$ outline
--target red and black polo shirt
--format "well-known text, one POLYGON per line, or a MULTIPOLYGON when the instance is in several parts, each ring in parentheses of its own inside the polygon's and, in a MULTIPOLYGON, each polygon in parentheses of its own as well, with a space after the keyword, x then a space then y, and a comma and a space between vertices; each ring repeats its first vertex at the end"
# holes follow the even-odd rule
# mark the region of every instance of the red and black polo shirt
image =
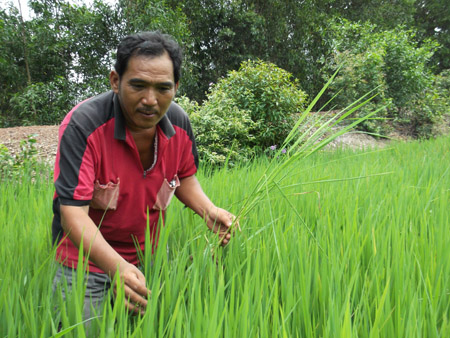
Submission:
MULTIPOLYGON (((131 133, 127 128, 117 95, 110 91, 85 101, 73 108, 64 119, 59 129, 59 142, 54 174, 55 192, 53 206, 54 217, 52 226, 53 242, 59 244, 57 250, 57 260, 70 267, 76 267, 78 260, 78 250, 63 232, 60 219, 60 205, 89 206, 89 215, 97 226, 105 239, 121 256, 131 263, 138 264, 135 242, 139 243, 140 249, 144 252, 145 233, 147 226, 147 209, 149 213, 150 237, 153 242, 152 252, 157 245, 159 215, 164 216, 165 209, 180 179, 196 174, 198 164, 198 158, 194 137, 187 114, 175 103, 171 104, 166 114, 157 125, 157 136, 156 161, 150 170, 142 167, 138 151, 131 133)), ((88 269, 92 272, 103 272, 90 261, 88 269)))

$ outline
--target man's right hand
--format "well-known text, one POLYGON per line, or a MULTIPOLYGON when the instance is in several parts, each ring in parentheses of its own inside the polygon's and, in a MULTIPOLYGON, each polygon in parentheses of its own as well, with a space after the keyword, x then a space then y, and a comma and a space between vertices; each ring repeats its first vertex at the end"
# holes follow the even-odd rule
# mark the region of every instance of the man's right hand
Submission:
MULTIPOLYGON (((135 266, 129 263, 114 250, 104 238, 88 214, 89 207, 85 206, 81 207, 61 205, 60 209, 62 218, 62 226, 65 232, 74 245, 79 248, 82 240, 85 258, 89 253, 89 259, 97 266, 113 279, 118 269, 120 279, 124 286, 125 300, 125 304, 128 309, 134 313, 139 313, 144 314, 150 292, 145 285, 145 278, 142 272, 135 266)), ((116 294, 116 288, 114 290, 116 294)))
MULTIPOLYGON (((144 315, 146 309, 148 298, 151 294, 151 291, 146 287, 145 278, 144 274, 134 265, 126 262, 121 264, 119 268, 119 274, 120 280, 123 284, 125 297, 125 305, 132 313, 144 315)), ((117 297, 117 284, 114 287, 114 293, 117 297)))

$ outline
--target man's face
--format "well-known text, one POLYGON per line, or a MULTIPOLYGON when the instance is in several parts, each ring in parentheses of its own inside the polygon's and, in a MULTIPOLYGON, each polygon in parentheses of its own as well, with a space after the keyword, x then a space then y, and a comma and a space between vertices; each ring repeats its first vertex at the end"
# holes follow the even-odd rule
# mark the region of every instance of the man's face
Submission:
POLYGON ((154 128, 166 113, 175 95, 178 85, 174 80, 173 65, 169 55, 166 53, 161 56, 152 57, 144 56, 135 56, 130 58, 125 72, 120 79, 118 75, 114 70, 110 75, 110 80, 113 91, 118 95, 122 110, 128 127, 132 132, 136 132, 154 128))

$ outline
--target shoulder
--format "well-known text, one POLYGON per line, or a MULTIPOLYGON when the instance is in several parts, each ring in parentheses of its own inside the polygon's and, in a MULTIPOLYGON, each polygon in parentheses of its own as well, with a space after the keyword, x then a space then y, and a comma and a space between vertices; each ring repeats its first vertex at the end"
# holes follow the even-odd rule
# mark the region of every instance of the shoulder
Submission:
POLYGON ((88 135, 95 131, 97 128, 106 123, 114 117, 114 95, 112 91, 107 92, 88 99, 75 106, 66 116, 61 125, 65 130, 65 126, 73 127, 83 131, 84 134, 88 135))
POLYGON ((181 106, 174 102, 172 102, 166 114, 172 124, 177 126, 185 130, 190 129, 190 125, 189 118, 187 114, 181 106))

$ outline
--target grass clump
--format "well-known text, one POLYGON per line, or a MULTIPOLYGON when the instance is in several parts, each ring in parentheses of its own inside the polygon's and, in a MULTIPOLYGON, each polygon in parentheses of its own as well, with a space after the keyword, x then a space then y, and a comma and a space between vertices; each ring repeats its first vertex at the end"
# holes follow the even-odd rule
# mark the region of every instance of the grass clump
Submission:
POLYGON ((225 165, 232 166, 240 162, 247 161, 262 153, 272 145, 281 144, 295 124, 297 115, 306 105, 307 95, 300 89, 298 81, 294 79, 290 73, 269 62, 249 60, 241 64, 239 70, 229 72, 226 77, 222 78, 215 84, 211 84, 207 99, 200 105, 183 97, 178 99, 178 103, 187 111, 196 133, 196 139, 199 152, 204 161, 216 165, 225 165))

